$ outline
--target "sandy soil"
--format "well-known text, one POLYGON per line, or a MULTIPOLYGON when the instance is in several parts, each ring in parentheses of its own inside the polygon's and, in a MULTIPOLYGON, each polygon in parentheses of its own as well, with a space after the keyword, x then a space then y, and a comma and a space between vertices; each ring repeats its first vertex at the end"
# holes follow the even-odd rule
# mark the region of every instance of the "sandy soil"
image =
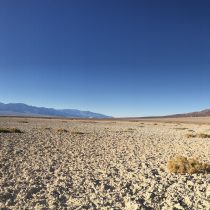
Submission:
POLYGON ((144 121, 153 122, 157 122, 174 123, 188 123, 193 124, 191 123, 198 124, 209 124, 210 126, 210 117, 184 117, 180 118, 149 118, 142 120, 144 121))
POLYGON ((0 209, 80 209, 111 209, 115 210, 119 209, 132 210, 140 209, 145 210, 156 209, 170 210, 174 209, 197 210, 210 210, 210 174, 178 175, 169 173, 166 168, 166 164, 169 159, 177 155, 183 155, 189 157, 198 157, 206 163, 210 163, 210 138, 187 138, 186 134, 193 132, 210 134, 210 125, 201 124, 153 122, 99 121, 89 121, 41 119, 26 119, 27 123, 21 121, 24 119, 12 118, 0 118, 0 128, 19 128, 25 133, 13 134, 0 133, 0 209), (65 129, 69 132, 57 132, 59 128, 65 129))

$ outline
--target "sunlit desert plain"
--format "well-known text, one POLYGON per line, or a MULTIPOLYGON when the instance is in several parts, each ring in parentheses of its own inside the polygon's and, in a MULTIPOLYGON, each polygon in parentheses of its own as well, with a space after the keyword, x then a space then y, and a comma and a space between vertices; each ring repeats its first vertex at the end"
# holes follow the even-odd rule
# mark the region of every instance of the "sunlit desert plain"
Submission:
POLYGON ((59 119, 17 118, 1 117, 0 122, 0 209, 38 209, 42 210, 51 209, 74 209, 133 210, 141 209, 146 210, 198 209, 205 210, 210 209, 210 174, 207 167, 210 163, 210 118, 198 119, 140 120, 81 120, 59 119), (205 170, 189 173, 174 173, 167 168, 168 161, 178 156, 195 159, 206 165, 205 170))

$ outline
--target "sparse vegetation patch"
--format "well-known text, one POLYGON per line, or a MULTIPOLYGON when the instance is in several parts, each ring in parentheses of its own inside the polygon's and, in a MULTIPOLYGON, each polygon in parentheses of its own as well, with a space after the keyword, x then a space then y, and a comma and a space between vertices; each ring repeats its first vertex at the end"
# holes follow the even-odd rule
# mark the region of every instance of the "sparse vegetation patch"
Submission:
POLYGON ((0 128, 0 133, 23 133, 23 131, 19 130, 21 129, 13 128, 0 128))
POLYGON ((189 158, 182 156, 178 156, 168 161, 167 165, 168 171, 172 173, 183 174, 189 173, 187 174, 201 173, 205 173, 209 172, 210 166, 207 164, 199 161, 198 159, 194 158, 189 158))
POLYGON ((201 138, 210 138, 210 135, 204 133, 200 133, 196 135, 198 136, 196 137, 201 138))
POLYGON ((68 130, 61 128, 60 128, 56 130, 56 132, 61 133, 67 133, 68 131, 68 130))
POLYGON ((98 121, 86 120, 87 121, 82 121, 82 123, 91 123, 89 124, 94 123, 100 123, 98 121))
POLYGON ((24 120, 20 120, 19 123, 30 123, 28 121, 24 120))
POLYGON ((189 128, 183 128, 179 127, 181 128, 174 128, 177 130, 185 130, 189 128))
POLYGON ((195 138, 197 136, 195 134, 189 133, 191 134, 187 134, 186 137, 189 138, 195 138))
POLYGON ((130 128, 126 129, 128 130, 122 130, 119 132, 132 132, 136 131, 136 129, 130 128))
POLYGON ((128 131, 134 131, 136 129, 130 128, 128 128, 128 131))
POLYGON ((194 137, 201 138, 210 138, 210 135, 203 133, 195 134, 189 133, 191 134, 187 134, 187 138, 196 138, 194 137))
POLYGON ((72 131, 71 134, 75 134, 82 135, 86 134, 86 133, 78 131, 72 131))

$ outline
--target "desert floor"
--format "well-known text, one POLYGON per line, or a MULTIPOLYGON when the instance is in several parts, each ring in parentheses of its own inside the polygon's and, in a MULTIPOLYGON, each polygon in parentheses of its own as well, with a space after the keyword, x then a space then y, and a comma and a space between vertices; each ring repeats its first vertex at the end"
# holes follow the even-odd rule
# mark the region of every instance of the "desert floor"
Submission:
POLYGON ((128 121, 76 120, 54 119, 46 119, 0 118, 0 128, 20 128, 24 133, 0 133, 0 209, 78 209, 111 209, 115 210, 119 209, 131 210, 142 209, 146 210, 159 209, 164 210, 181 209, 210 210, 210 174, 202 174, 184 175, 169 173, 166 167, 167 161, 177 155, 183 155, 187 157, 198 157, 206 163, 210 163, 210 138, 187 138, 186 135, 190 133, 203 133, 210 134, 210 125, 204 123, 176 122, 128 121), (66 130, 58 130, 60 128, 66 130))

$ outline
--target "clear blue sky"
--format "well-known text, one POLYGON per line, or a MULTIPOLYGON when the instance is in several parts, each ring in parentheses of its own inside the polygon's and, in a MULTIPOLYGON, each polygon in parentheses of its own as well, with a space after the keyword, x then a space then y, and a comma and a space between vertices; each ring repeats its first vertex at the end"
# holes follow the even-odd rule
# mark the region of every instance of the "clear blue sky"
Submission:
POLYGON ((33 105, 60 108, 74 108, 93 111, 115 116, 134 116, 157 115, 187 112, 206 108, 210 108, 210 0, 197 1, 189 0, 131 0, 31 0, 0 0, 0 102, 22 102, 33 105))

